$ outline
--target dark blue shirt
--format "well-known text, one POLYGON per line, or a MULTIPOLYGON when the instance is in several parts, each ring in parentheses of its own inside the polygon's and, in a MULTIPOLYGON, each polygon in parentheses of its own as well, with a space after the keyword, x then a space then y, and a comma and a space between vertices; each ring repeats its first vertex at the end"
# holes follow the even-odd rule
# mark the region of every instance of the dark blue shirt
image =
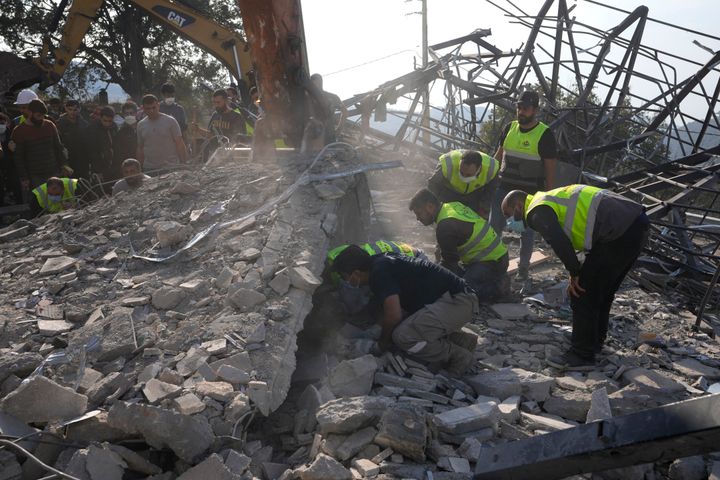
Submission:
POLYGON ((446 293, 456 294, 465 291, 468 287, 465 280, 445 268, 425 260, 393 254, 383 254, 373 256, 369 274, 369 284, 371 291, 377 300, 381 303, 387 298, 393 295, 399 295, 401 307, 410 314, 415 312, 424 306, 433 303, 446 293))

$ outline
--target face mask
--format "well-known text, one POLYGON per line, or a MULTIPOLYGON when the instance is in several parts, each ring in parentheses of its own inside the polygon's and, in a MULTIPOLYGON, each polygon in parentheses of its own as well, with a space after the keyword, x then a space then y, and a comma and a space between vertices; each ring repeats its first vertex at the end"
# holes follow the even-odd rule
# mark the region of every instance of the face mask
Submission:
POLYGON ((356 314, 366 307, 369 302, 369 297, 361 287, 357 286, 353 286, 349 281, 341 280, 338 292, 339 298, 346 310, 350 314, 356 314))
POLYGON ((508 218, 506 222, 508 230, 512 232, 518 233, 520 234, 524 232, 526 227, 524 221, 521 219, 517 221, 514 216, 509 218, 508 218))
POLYGON ((62 195, 48 195, 48 199, 50 202, 54 202, 56 203, 61 201, 62 199, 62 195))
POLYGON ((0 135, 4 134, 6 132, 6 128, 7 128, 5 124, 0 124, 0 135))
POLYGON ((125 123, 127 123, 129 125, 134 125, 136 122, 137 121, 135 116, 133 115, 129 115, 124 117, 125 123))
POLYGON ((459 174, 459 177, 462 182, 470 184, 468 183, 470 183, 477 179, 477 177, 475 176, 464 176, 461 174, 459 174))
POLYGON ((165 99, 165 103, 168 105, 172 105, 174 103, 175 99, 174 97, 169 97, 165 99))

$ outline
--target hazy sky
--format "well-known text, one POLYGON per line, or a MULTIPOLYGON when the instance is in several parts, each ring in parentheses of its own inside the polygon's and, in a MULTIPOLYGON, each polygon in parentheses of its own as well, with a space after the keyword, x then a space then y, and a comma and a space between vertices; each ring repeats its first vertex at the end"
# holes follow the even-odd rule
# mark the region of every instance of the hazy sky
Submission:
MULTIPOLYGON (((420 15, 411 14, 420 10, 420 0, 368 0, 358 1, 302 0, 310 69, 325 76, 325 88, 345 98, 374 88, 386 81, 412 71, 414 56, 420 62, 421 26, 420 15)), ((486 40, 505 51, 521 47, 529 32, 527 27, 511 23, 501 10, 485 0, 428 0, 430 44, 465 35, 479 28, 490 28, 493 34, 486 40)), ((651 17, 718 36, 717 19, 720 15, 720 2, 713 0, 646 0, 651 17)), ((695 39, 713 50, 720 50, 720 41, 688 33, 650 22, 646 25, 643 43, 705 64, 711 54, 692 43, 695 39)), ((581 0, 568 0, 569 7, 575 6, 572 14, 580 22, 608 30, 622 21, 627 15, 581 0)), ((537 0, 514 0, 515 4, 529 15, 536 15, 543 2, 537 0)), ((685 78, 699 67, 672 60, 679 79, 685 78)), ((643 3, 631 0, 605 0, 606 4, 630 11, 643 3)), ((580 47, 594 47, 598 40, 586 37, 575 39, 580 47)), ((652 94, 652 86, 636 84, 631 86, 634 92, 652 94)), ((506 0, 492 0, 498 6, 515 11, 506 0)), ((662 74, 641 61, 637 68, 648 68, 653 76, 662 74)), ((540 37, 540 43, 552 47, 552 40, 540 37)), ((622 49, 614 49, 610 58, 618 59, 622 49)), ((549 14, 554 15, 557 10, 553 5, 549 14)))

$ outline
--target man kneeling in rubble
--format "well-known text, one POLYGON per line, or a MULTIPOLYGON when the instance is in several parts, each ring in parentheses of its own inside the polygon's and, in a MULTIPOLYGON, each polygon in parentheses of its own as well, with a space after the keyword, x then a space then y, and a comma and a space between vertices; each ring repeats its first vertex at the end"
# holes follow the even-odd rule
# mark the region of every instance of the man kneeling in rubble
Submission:
POLYGON ((373 351, 381 352, 388 349, 393 343, 403 352, 436 368, 444 368, 452 375, 463 375, 474 363, 474 349, 478 339, 474 335, 459 331, 478 312, 478 300, 474 292, 463 279, 442 267, 424 260, 387 253, 372 256, 358 245, 351 245, 336 257, 333 267, 350 286, 358 288, 363 285, 369 285, 371 292, 383 307, 382 332, 377 347, 373 351))
POLYGON ((30 197, 29 202, 32 217, 36 217, 41 214, 50 213, 55 213, 76 207, 79 188, 77 179, 50 177, 46 182, 38 186, 32 190, 33 196, 30 197))

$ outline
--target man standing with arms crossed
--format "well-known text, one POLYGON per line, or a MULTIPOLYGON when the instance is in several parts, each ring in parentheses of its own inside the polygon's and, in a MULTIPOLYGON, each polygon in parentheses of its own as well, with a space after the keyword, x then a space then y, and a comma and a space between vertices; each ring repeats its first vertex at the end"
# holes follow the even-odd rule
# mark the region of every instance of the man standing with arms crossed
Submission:
MULTIPOLYGON (((500 185, 495 193, 490 220, 492 226, 498 234, 505 228, 505 219, 501 210, 502 199, 512 190, 521 190, 529 194, 542 190, 549 190, 554 188, 557 152, 557 147, 555 137, 547 125, 535 118, 539 110, 539 95, 533 91, 525 91, 517 99, 517 119, 508 125, 501 136, 501 143, 495 155, 496 159, 501 161, 500 178, 500 185)), ((527 281, 530 259, 533 251, 534 231, 528 228, 521 235, 521 243, 519 265, 517 276, 519 280, 527 281)))

